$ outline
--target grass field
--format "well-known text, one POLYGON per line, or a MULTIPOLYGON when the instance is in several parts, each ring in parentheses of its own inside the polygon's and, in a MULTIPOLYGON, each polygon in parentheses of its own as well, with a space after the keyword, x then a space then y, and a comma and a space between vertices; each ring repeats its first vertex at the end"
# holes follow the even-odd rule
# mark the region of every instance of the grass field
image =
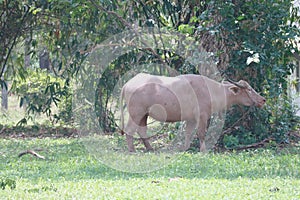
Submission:
MULTIPOLYGON (((184 153, 179 155, 161 169, 146 173, 133 173, 118 171, 107 166, 104 160, 100 160, 95 156, 90 154, 80 140, 75 138, 71 139, 62 138, 56 139, 51 138, 37 139, 8 139, 0 138, 0 199, 239 199, 300 199, 300 148, 296 147, 280 150, 259 150, 235 153, 224 153, 218 154, 184 153), (27 154, 18 158, 19 153, 28 149, 36 149, 40 155, 45 156, 45 160, 27 154)), ((131 156, 136 159, 144 159, 153 156, 150 152, 131 156)), ((138 163, 131 159, 132 167, 138 163)), ((113 160, 113 154, 106 157, 113 160)), ((117 159, 126 159, 126 157, 118 157, 117 159)), ((167 155, 157 155, 163 156, 167 159, 167 155)))

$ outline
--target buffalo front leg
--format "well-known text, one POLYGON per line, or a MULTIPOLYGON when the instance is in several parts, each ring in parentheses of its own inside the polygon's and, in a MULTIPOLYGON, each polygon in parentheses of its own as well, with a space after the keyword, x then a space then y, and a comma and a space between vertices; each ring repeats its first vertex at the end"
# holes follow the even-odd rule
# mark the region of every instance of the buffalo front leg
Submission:
POLYGON ((128 147, 128 151, 131 152, 135 152, 135 149, 133 143, 133 136, 128 134, 126 134, 126 139, 128 147))
POLYGON ((153 149, 149 141, 149 139, 147 135, 147 120, 148 116, 146 114, 142 119, 139 124, 139 127, 138 132, 145 146, 147 151, 153 151, 153 149))
POLYGON ((193 137, 193 131, 194 131, 196 126, 196 122, 194 121, 187 121, 186 124, 185 140, 185 141, 183 149, 185 151, 189 149, 190 147, 191 141, 193 137))
POLYGON ((203 117, 205 116, 201 117, 200 116, 200 120, 198 126, 198 137, 200 141, 200 152, 206 152, 205 137, 206 132, 207 128, 207 117, 203 117))

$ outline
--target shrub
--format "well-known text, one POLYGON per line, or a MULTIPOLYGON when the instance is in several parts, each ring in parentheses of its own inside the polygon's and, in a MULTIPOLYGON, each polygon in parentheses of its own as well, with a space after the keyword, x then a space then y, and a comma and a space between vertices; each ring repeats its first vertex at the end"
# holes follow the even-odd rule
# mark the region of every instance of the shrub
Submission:
MULTIPOLYGON (((51 120, 53 122, 60 120, 67 122, 71 119, 72 105, 72 101, 70 89, 68 83, 61 78, 56 77, 47 71, 39 69, 27 69, 24 73, 28 74, 23 77, 14 78, 12 88, 12 92, 16 94, 20 97, 20 107, 25 106, 26 108, 26 118, 31 118, 32 114, 43 113, 47 115, 51 120), (55 115, 53 107, 54 105, 58 108, 58 112, 55 115)), ((23 120, 24 123, 28 120, 23 120)))

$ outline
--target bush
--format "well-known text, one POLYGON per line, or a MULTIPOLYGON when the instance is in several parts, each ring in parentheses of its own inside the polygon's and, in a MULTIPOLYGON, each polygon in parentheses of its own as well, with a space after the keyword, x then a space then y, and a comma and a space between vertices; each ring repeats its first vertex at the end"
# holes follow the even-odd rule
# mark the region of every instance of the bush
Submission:
POLYGON ((262 109, 243 108, 242 114, 240 109, 234 109, 229 111, 225 129, 232 129, 224 139, 220 143, 226 146, 234 146, 240 144, 247 144, 260 141, 271 136, 277 143, 288 142, 288 134, 296 125, 296 121, 294 109, 288 93, 289 86, 287 81, 289 76, 295 67, 293 63, 294 58, 292 52, 298 51, 292 43, 296 36, 299 35, 299 30, 294 23, 297 18, 297 9, 291 7, 291 1, 285 0, 264 1, 258 0, 249 1, 243 0, 233 2, 217 0, 207 9, 209 10, 200 16, 208 23, 201 23, 200 30, 215 33, 222 42, 223 48, 219 50, 219 54, 227 54, 228 58, 228 66, 219 66, 221 71, 229 77, 237 80, 242 79, 247 80, 253 87, 257 91, 263 95, 267 100, 266 107, 262 109), (210 24, 212 16, 219 16, 219 20, 215 20, 215 24, 210 24), (236 124, 234 123, 241 118, 240 123, 236 124))
MULTIPOLYGON (((20 97, 20 107, 25 106, 26 108, 26 119, 31 118, 32 114, 43 113, 49 117, 52 122, 56 122, 60 120, 66 122, 70 121, 71 117, 72 107, 72 100, 69 86, 67 82, 60 78, 56 77, 47 71, 39 69, 27 69, 24 73, 28 74, 23 77, 14 78, 12 88, 12 92, 16 94, 20 97), (53 106, 54 105, 58 108, 58 112, 55 115, 54 111, 53 106)), ((23 123, 28 121, 23 119, 23 123)), ((22 124, 22 121, 18 122, 22 124)))

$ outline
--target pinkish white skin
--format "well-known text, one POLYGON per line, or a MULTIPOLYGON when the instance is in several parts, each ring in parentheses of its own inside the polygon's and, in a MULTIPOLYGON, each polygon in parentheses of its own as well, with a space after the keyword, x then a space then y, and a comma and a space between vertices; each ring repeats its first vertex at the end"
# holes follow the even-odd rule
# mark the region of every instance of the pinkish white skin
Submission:
POLYGON ((175 77, 156 76, 143 73, 139 73, 123 86, 121 93, 121 124, 122 132, 124 127, 123 106, 123 98, 125 100, 129 114, 129 119, 124 130, 126 137, 129 152, 134 152, 133 137, 134 133, 138 132, 147 150, 153 150, 148 140, 146 132, 147 130, 147 120, 148 116, 162 122, 169 122, 186 121, 186 126, 185 141, 183 150, 187 150, 190 146, 192 133, 195 128, 197 129, 197 135, 200 140, 200 151, 203 152, 206 150, 204 140, 208 121, 213 113, 219 112, 227 109, 233 105, 255 106, 262 108, 265 103, 265 98, 259 95, 247 82, 242 80, 236 83, 224 82, 220 83, 201 75, 182 75, 175 77))

